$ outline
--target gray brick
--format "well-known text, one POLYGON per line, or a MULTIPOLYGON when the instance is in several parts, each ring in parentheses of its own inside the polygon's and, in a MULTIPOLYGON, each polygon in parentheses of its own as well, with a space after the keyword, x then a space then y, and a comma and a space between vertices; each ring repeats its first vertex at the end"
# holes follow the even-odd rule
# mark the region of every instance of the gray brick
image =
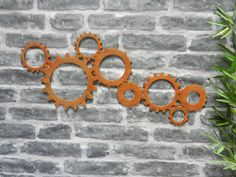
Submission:
POLYGON ((0 126, 0 137, 5 138, 19 138, 34 139, 35 137, 35 127, 33 125, 27 124, 15 124, 5 123, 1 123, 0 126))
POLYGON ((26 103, 46 103, 44 104, 48 103, 47 94, 44 94, 42 91, 42 89, 36 88, 28 88, 26 89, 22 89, 20 93, 20 101, 26 103))
POLYGON ((186 49, 186 39, 184 36, 180 35, 158 35, 152 34, 148 35, 140 34, 124 34, 122 40, 125 49, 138 49, 157 50, 162 50, 166 51, 170 50, 175 51, 185 51, 186 49))
POLYGON ((170 64, 171 67, 175 67, 179 69, 196 70, 202 70, 211 71, 213 66, 217 64, 224 65, 226 65, 224 64, 222 59, 221 56, 217 55, 205 55, 185 54, 181 54, 175 56, 171 59, 170 64))
POLYGON ((5 108, 1 107, 0 108, 0 120, 4 120, 6 117, 6 112, 5 108))
POLYGON ((45 17, 44 15, 36 14, 38 15, 20 13, 11 13, 9 14, 1 14, 0 17, 0 26, 6 28, 23 29, 44 29, 45 27, 45 17))
POLYGON ((100 87, 97 94, 96 95, 97 103, 102 104, 118 104, 117 96, 116 91, 115 89, 106 88, 104 87, 100 87))
POLYGON ((180 158, 185 159, 211 159, 211 160, 215 158, 216 157, 214 153, 208 148, 203 146, 185 146, 182 151, 181 156, 180 154, 180 158))
POLYGON ((200 116, 201 122, 201 123, 206 125, 211 126, 212 124, 211 120, 210 119, 215 117, 219 115, 212 109, 210 110, 206 110, 203 114, 202 112, 200 116))
POLYGON ((35 165, 37 170, 41 173, 54 174, 60 171, 60 168, 58 167, 58 163, 50 162, 52 161, 46 161, 38 160, 33 162, 35 165))
POLYGON ((63 66, 58 69, 54 71, 52 80, 52 84, 56 83, 57 84, 64 85, 69 86, 67 85, 86 86, 87 84, 87 77, 83 70, 76 66, 74 66, 68 70, 70 68, 67 66, 63 66))
POLYGON ((209 141, 207 137, 203 135, 203 130, 199 129, 188 130, 178 129, 157 128, 156 128, 154 132, 154 139, 158 141, 173 142, 188 143, 199 142, 204 143, 208 143, 209 141))
POLYGON ((31 175, 22 175, 10 174, 6 174, 0 173, 0 177, 35 177, 31 175))
POLYGON ((44 139, 69 139, 71 138, 71 134, 72 130, 70 126, 62 124, 54 124, 50 125, 46 126, 48 127, 40 128, 38 137, 44 139))
MULTIPOLYGON (((219 40, 213 39, 212 36, 206 35, 199 35, 194 39, 193 39, 189 48, 189 50, 194 51, 219 51, 219 49, 217 45, 218 44, 220 43, 219 40)), ((225 40, 221 41, 221 43, 225 44, 225 40)))
POLYGON ((33 8, 33 5, 34 1, 32 0, 1 0, 0 3, 0 9, 7 10, 28 10, 33 8))
POLYGON ((6 41, 6 45, 10 47, 17 47, 21 48, 25 46, 23 45, 29 42, 36 41, 41 42, 45 45, 50 48, 64 48, 68 46, 68 42, 65 34, 45 34, 37 35, 29 34, 25 35, 16 33, 7 33, 5 37, 6 41))
POLYGON ((76 124, 75 127, 76 132, 76 136, 84 138, 106 139, 109 140, 126 140, 143 141, 147 141, 148 139, 148 131, 143 129, 140 127, 133 126, 127 127, 128 128, 122 126, 116 125, 95 125, 81 126, 78 124, 76 124))
POLYGON ((31 108, 17 107, 13 107, 9 109, 9 112, 11 116, 13 119, 22 120, 37 120, 48 121, 57 120, 57 114, 55 109, 41 108, 31 108))
POLYGON ((52 27, 58 30, 71 30, 73 31, 78 30, 82 28, 84 23, 83 20, 83 15, 81 14, 66 14, 56 13, 54 18, 52 18, 50 19, 50 23, 52 27))
POLYGON ((133 170, 133 174, 147 176, 159 176, 178 177, 189 177, 201 175, 200 174, 198 170, 199 167, 197 165, 182 163, 174 162, 144 162, 142 163, 134 163, 133 170))
POLYGON ((195 75, 191 75, 186 73, 186 74, 178 76, 176 76, 177 81, 181 86, 181 88, 183 88, 188 85, 191 84, 196 84, 204 86, 209 86, 210 84, 208 78, 205 76, 195 75))
POLYGON ((64 163, 65 171, 66 172, 71 174, 75 174, 96 175, 127 175, 128 168, 126 163, 122 162, 103 161, 82 161, 70 160, 72 161, 67 161, 64 163))
POLYGON ((88 23, 90 28, 95 29, 117 29, 140 30, 154 30, 155 28, 155 18, 150 16, 140 15, 136 16, 132 15, 129 15, 121 17, 116 17, 115 15, 111 14, 97 15, 99 14, 93 14, 89 16, 88 23))
POLYGON ((113 150, 115 153, 124 155, 126 158, 127 156, 140 158, 155 159, 162 159, 173 160, 175 159, 176 149, 172 147, 156 145, 150 145, 142 144, 138 145, 124 144, 120 144, 118 145, 114 145, 113 150))
POLYGON ((25 71, 27 70, 13 69, 2 69, 4 70, 0 70, 0 84, 3 85, 7 84, 12 85, 39 85, 41 84, 41 80, 42 76, 41 74, 35 74, 25 71))
POLYGON ((38 7, 39 9, 52 10, 95 10, 99 8, 99 0, 64 0, 38 0, 38 7))
POLYGON ((0 66, 21 66, 20 57, 20 53, 18 52, 5 51, 1 50, 0 53, 0 66))
POLYGON ((66 112, 62 112, 64 122, 65 121, 75 121, 98 122, 113 122, 120 123, 123 118, 123 110, 119 109, 109 108, 101 108, 91 107, 87 109, 82 109, 77 112, 73 111, 73 112, 68 111, 66 112))
POLYGON ((233 8, 232 4, 236 1, 232 0, 226 0, 228 1, 220 0, 206 0, 208 1, 202 0, 197 0, 199 1, 193 0, 175 0, 174 3, 174 8, 179 9, 185 11, 196 11, 200 12, 207 11, 213 11, 215 9, 215 5, 219 4, 222 8, 228 10, 232 10, 233 8))
POLYGON ((87 153, 87 157, 91 158, 104 157, 108 155, 109 154, 108 149, 109 151, 109 145, 106 143, 88 143, 87 153))
POLYGON ((0 88, 0 102, 4 103, 5 102, 16 102, 17 93, 16 89, 12 88, 0 88))
POLYGON ((34 142, 30 142, 24 143, 24 144, 21 148, 21 152, 27 153, 30 154, 45 156, 67 156, 78 157, 76 158, 81 157, 81 151, 80 144, 67 143, 47 142, 42 142, 32 141, 34 142))
POLYGON ((16 153, 17 151, 17 145, 12 143, 1 143, 0 146, 0 154, 6 154, 4 155, 9 154, 16 153))
POLYGON ((166 64, 165 59, 166 61, 166 57, 158 54, 153 55, 149 55, 146 53, 128 53, 129 58, 132 62, 132 68, 135 69, 155 69, 164 67, 166 64))
POLYGON ((206 166, 204 168, 204 172, 206 173, 206 177, 231 177, 236 176, 236 172, 235 171, 227 170, 223 169, 223 166, 210 164, 206 164, 206 166))
MULTIPOLYGON (((132 108, 127 110, 127 120, 129 123, 144 122, 150 122, 148 121, 155 123, 159 123, 168 124, 170 123, 168 117, 169 114, 168 113, 162 114, 164 113, 160 112, 157 113, 153 111, 151 113, 149 110, 141 108, 132 108)), ((185 125, 193 125, 194 123, 195 114, 194 113, 190 113, 189 116, 189 120, 187 124, 185 125)))
POLYGON ((207 92, 207 100, 206 107, 213 107, 211 106, 220 107, 225 107, 225 104, 218 102, 219 101, 215 100, 219 98, 218 94, 217 96, 216 93, 212 92, 207 92))
POLYGON ((104 8, 105 10, 120 11, 150 11, 163 10, 167 10, 168 8, 168 0, 138 0, 134 1, 130 0, 105 0, 104 3, 104 8))
POLYGON ((32 173, 36 171, 36 168, 34 163, 30 161, 27 161, 23 159, 11 158, 1 158, 0 161, 0 172, 5 172, 22 173, 32 173))
POLYGON ((164 16, 160 18, 160 23, 163 29, 170 30, 185 30, 202 31, 207 31, 212 30, 212 26, 211 25, 207 23, 207 21, 211 21, 212 19, 204 17, 195 17, 189 16, 184 18, 180 17, 168 16, 164 16))
MULTIPOLYGON (((118 38, 119 40, 119 35, 113 34, 96 34, 102 41, 103 48, 117 48, 119 47, 119 43, 118 38)), ((83 42, 83 47, 86 48, 91 49, 95 49, 97 48, 97 44, 92 40, 86 40, 84 41, 83 42)), ((81 34, 73 33, 71 40, 74 44, 76 38, 81 34)))

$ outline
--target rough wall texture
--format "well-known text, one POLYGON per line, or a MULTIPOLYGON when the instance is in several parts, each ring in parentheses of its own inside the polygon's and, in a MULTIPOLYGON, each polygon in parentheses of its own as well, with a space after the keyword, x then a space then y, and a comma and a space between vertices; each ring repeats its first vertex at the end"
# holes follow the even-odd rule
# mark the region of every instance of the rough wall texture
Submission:
MULTIPOLYGON (((215 29, 206 23, 210 19, 214 18, 212 12, 216 3, 220 4, 226 9, 231 11, 234 0, 74 0, 0 0, 0 135, 0 177, 9 177, 44 176, 50 177, 95 176, 137 176, 180 177, 232 177, 236 175, 231 172, 225 171, 211 163, 214 156, 208 149, 207 139, 200 132, 207 129, 208 119, 212 114, 211 105, 219 106, 214 100, 214 95, 210 88, 207 78, 215 74, 211 69, 214 64, 220 62, 220 53, 216 46, 217 42, 211 39, 210 35, 215 29), (167 72, 177 77, 182 86, 192 83, 202 84, 208 92, 208 103, 202 111, 191 114, 189 123, 180 128, 172 126, 167 119, 167 114, 149 112, 147 108, 141 105, 132 109, 128 109, 118 104, 116 97, 116 90, 99 86, 97 92, 94 93, 94 101, 88 104, 88 109, 80 109, 76 112, 72 110, 66 111, 60 108, 56 109, 53 103, 47 103, 47 97, 39 90, 44 87, 39 83, 42 75, 28 73, 21 67, 19 54, 24 43, 34 40, 41 41, 48 46, 51 52, 63 54, 67 51, 73 53, 73 43, 76 36, 87 30, 98 34, 103 38, 104 47, 117 47, 126 52, 132 61, 133 73, 130 79, 141 85, 151 73, 167 72)), ((60 68, 54 76, 60 93, 65 96, 76 96, 78 92, 78 83, 82 88, 85 83, 83 77, 73 68, 60 68), (67 91, 60 91, 64 86, 67 91)), ((110 75, 123 70, 118 62, 111 62, 104 66, 104 72, 110 75)), ((171 94, 167 93, 162 95, 164 100, 171 94)), ((93 44, 87 43, 89 48, 93 44)))

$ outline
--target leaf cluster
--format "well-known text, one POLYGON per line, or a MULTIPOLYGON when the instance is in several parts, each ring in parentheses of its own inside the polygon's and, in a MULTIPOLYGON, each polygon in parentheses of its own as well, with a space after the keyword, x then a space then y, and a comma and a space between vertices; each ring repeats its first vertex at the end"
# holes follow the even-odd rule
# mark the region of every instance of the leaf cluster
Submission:
POLYGON ((233 13, 233 15, 230 15, 223 10, 218 6, 216 6, 215 14, 219 17, 220 21, 218 22, 208 22, 221 28, 212 36, 220 40, 229 37, 232 41, 232 48, 222 44, 218 45, 220 50, 223 52, 225 66, 219 65, 214 66, 214 68, 219 74, 219 75, 211 79, 212 86, 218 98, 215 100, 225 105, 227 111, 222 111, 214 107, 212 108, 215 110, 216 116, 215 116, 209 120, 212 122, 213 129, 213 133, 205 132, 204 133, 209 139, 211 143, 211 147, 213 148, 215 153, 220 157, 219 163, 223 164, 225 169, 236 170, 236 124, 235 120, 236 110, 236 36, 235 32, 236 26, 236 4, 235 2, 233 13))

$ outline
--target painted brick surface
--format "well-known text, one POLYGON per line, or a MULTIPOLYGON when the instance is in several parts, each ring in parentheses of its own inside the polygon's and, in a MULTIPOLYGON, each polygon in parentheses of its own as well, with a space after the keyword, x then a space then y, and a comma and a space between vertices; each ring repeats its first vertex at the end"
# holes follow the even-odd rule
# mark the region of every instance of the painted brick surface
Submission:
MULTIPOLYGON (((207 138, 202 135, 202 130, 209 130, 209 119, 214 113, 210 106, 222 106, 215 102, 215 95, 209 84, 208 77, 216 75, 211 66, 217 63, 222 63, 221 54, 216 46, 218 42, 210 38, 215 29, 206 22, 215 18, 212 12, 216 3, 231 11, 234 0, 0 0, 0 130, 0 177, 109 177, 113 176, 146 177, 150 176, 165 177, 231 177, 236 176, 233 172, 223 171, 221 167, 212 163, 217 157, 209 150, 207 138), (107 88, 100 85, 94 95, 94 100, 87 103, 88 109, 79 108, 77 112, 70 109, 66 111, 60 107, 55 109, 54 104, 47 101, 47 96, 41 92, 42 87, 41 80, 44 74, 33 74, 28 72, 21 66, 19 54, 25 43, 34 40, 42 42, 47 45, 54 59, 57 54, 74 53, 73 43, 78 35, 90 31, 97 34, 102 38, 104 48, 110 48, 115 47, 127 53, 132 63, 133 70, 130 80, 137 83, 141 87, 151 73, 166 72, 176 77, 181 87, 195 83, 204 86, 208 94, 208 101, 205 108, 198 112, 189 114, 189 122, 181 128, 172 126, 168 119, 168 114, 149 112, 148 108, 140 105, 130 110, 118 104, 115 88, 107 88)), ((77 68, 69 66, 64 66, 55 71, 52 78, 53 87, 57 93, 66 98, 72 98, 78 96, 86 86, 86 76, 77 68)), ((112 78, 123 72, 123 64, 113 57, 114 60, 108 60, 102 64, 101 70, 107 77, 112 78)), ((162 82, 152 88, 156 91, 149 96, 153 99, 161 99, 167 102, 171 97, 171 87, 162 82)), ((83 42, 83 48, 85 52, 96 48, 96 44, 92 41, 88 40, 83 42)), ((34 55, 32 62, 37 63, 40 59, 40 54, 34 55)), ((193 101, 198 98, 194 96, 189 100, 193 101)))

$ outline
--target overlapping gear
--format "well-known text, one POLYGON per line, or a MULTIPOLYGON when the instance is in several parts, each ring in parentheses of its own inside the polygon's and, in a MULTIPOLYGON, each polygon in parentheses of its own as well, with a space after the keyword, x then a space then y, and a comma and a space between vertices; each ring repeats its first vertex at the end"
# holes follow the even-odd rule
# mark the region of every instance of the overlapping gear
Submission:
POLYGON ((205 90, 200 86, 195 84, 189 85, 182 89, 180 89, 180 84, 176 82, 176 78, 164 73, 156 74, 148 78, 142 89, 137 84, 128 81, 129 77, 131 74, 131 67, 132 63, 124 52, 114 48, 103 49, 101 40, 97 35, 90 33, 86 33, 79 35, 81 36, 75 40, 75 47, 76 55, 71 57, 68 53, 63 57, 57 54, 55 61, 50 60, 50 55, 46 46, 38 42, 34 42, 28 43, 22 51, 21 58, 22 65, 30 72, 41 72, 45 75, 41 82, 46 86, 43 90, 44 93, 48 94, 48 100, 55 102, 56 107, 62 105, 66 111, 70 107, 77 111, 79 104, 86 108, 86 101, 94 99, 92 92, 96 90, 95 81, 97 81, 101 84, 107 87, 118 87, 117 96, 119 103, 129 108, 138 105, 143 100, 145 106, 148 106, 150 111, 163 112, 169 111, 169 119, 171 123, 177 126, 183 126, 188 120, 188 111, 199 111, 205 104, 207 99, 205 90), (87 87, 80 97, 73 100, 65 100, 56 95, 52 88, 51 83, 52 76, 55 70, 65 64, 74 65, 80 67, 83 71, 87 78, 87 87), (173 99, 166 105, 158 105, 151 101, 148 95, 151 87, 154 83, 160 81, 166 81, 171 84, 175 91, 173 99), (124 62, 125 72, 119 79, 113 80, 109 80, 104 77, 101 72, 100 69, 102 63, 108 56, 115 56, 120 58, 124 62), (28 50, 34 48, 40 49, 44 52, 45 58, 43 64, 38 67, 33 67, 28 64, 25 57, 28 50), (86 55, 80 52, 80 48, 81 42, 86 39, 92 39, 96 41, 98 47, 96 53, 92 55, 86 55), (188 102, 188 95, 193 92, 197 93, 199 96, 199 102, 192 104, 188 102), (180 120, 174 120, 174 114, 179 111, 183 113, 183 118, 180 120), (133 92, 133 98, 129 99, 125 96, 126 92, 130 90, 133 92), (88 67, 88 62, 92 62, 93 67, 88 67))
POLYGON ((49 60, 50 62, 50 57, 51 57, 49 53, 49 51, 46 46, 45 47, 42 43, 38 42, 31 42, 27 44, 26 44, 24 48, 22 49, 21 56, 21 62, 23 66, 24 67, 28 70, 26 71, 33 72, 41 72, 42 69, 46 67, 47 67, 49 60), (43 51, 44 55, 45 56, 44 61, 39 67, 35 67, 31 66, 27 63, 26 56, 26 54, 29 49, 41 49, 43 51))
POLYGON ((96 35, 92 33, 84 33, 82 34, 77 38, 76 39, 75 43, 74 43, 76 54, 79 58, 84 59, 86 61, 88 61, 95 60, 96 56, 103 48, 101 39, 96 35), (97 50, 93 55, 89 55, 83 54, 80 50, 81 45, 82 41, 83 41, 87 39, 92 39, 96 42, 97 46, 97 50))

